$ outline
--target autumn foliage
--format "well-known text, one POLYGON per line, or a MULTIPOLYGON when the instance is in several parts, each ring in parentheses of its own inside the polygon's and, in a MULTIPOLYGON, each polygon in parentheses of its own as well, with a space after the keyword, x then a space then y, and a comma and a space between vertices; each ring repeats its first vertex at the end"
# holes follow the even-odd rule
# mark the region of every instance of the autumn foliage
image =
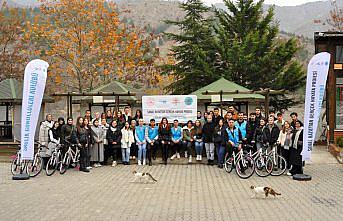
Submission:
POLYGON ((159 56, 159 51, 151 46, 156 36, 134 26, 121 22, 119 15, 119 11, 113 2, 102 0, 63 0, 53 1, 44 1, 40 8, 40 13, 36 14, 32 21, 27 21, 26 26, 25 39, 30 42, 32 50, 26 52, 32 55, 45 59, 50 63, 50 70, 49 75, 55 85, 61 90, 76 91, 80 92, 90 90, 99 85, 107 83, 114 79, 123 81, 125 83, 139 82, 143 85, 147 85, 151 87, 160 83, 163 79, 159 74, 158 63, 165 62, 159 56))

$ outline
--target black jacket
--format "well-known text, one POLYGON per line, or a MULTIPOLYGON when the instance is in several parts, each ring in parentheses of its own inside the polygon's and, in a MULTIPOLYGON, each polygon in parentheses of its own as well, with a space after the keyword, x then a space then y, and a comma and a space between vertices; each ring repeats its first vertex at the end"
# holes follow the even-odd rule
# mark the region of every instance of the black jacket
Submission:
POLYGON ((293 145, 295 141, 296 131, 295 129, 292 135, 292 146, 290 148, 290 164, 292 165, 296 165, 301 166, 302 164, 302 157, 301 153, 303 149, 303 129, 301 132, 299 136, 299 137, 298 141, 296 145, 297 145, 297 149, 293 148, 293 145))
POLYGON ((218 115, 217 117, 213 116, 213 120, 212 120, 216 126, 219 124, 220 119, 224 119, 222 116, 218 115))
POLYGON ((112 131, 113 127, 111 125, 107 131, 106 136, 107 141, 108 139, 108 144, 112 146, 120 146, 122 135, 120 128, 117 126, 115 131, 112 131), (117 144, 112 144, 112 142, 117 142, 117 144))
POLYGON ((223 125, 220 129, 219 125, 215 127, 214 132, 214 143, 218 145, 220 144, 225 146, 228 141, 228 135, 226 131, 226 127, 223 125))
POLYGON ((257 121, 251 121, 251 120, 247 122, 247 132, 246 137, 249 143, 253 140, 254 140, 254 135, 255 131, 258 126, 258 125, 257 121))
POLYGON ((203 142, 206 143, 213 143, 214 132, 215 126, 216 126, 214 122, 208 122, 204 124, 203 129, 203 142))
POLYGON ((76 136, 75 127, 73 125, 65 124, 64 124, 61 129, 61 134, 60 139, 61 137, 61 143, 65 144, 65 140, 67 140, 67 141, 72 143, 76 143, 76 136))
POLYGON ((160 137, 158 137, 160 141, 171 141, 172 134, 171 133, 171 128, 169 127, 165 127, 165 129, 162 125, 162 127, 159 127, 158 132, 158 136, 160 137))
POLYGON ((257 143, 263 143, 263 131, 264 127, 257 127, 255 130, 253 137, 253 141, 255 141, 257 143))
POLYGON ((266 125, 263 130, 263 142, 265 143, 269 143, 271 145, 275 144, 277 142, 279 135, 280 131, 276 124, 274 124, 270 133, 269 126, 270 125, 266 125))

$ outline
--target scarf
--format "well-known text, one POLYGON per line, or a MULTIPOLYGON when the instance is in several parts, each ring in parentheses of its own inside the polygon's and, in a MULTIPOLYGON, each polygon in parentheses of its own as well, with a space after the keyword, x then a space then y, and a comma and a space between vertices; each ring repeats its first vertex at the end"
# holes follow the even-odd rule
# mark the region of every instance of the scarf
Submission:
POLYGON ((297 149, 297 145, 300 134, 301 133, 303 128, 302 127, 298 129, 297 129, 294 141, 293 146, 294 149, 297 149))

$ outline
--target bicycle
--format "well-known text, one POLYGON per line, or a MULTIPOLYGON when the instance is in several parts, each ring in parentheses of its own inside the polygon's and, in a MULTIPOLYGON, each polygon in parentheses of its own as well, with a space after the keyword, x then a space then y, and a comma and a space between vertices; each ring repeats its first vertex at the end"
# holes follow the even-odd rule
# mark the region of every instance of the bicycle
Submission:
POLYGON ((17 175, 25 171, 30 177, 34 177, 38 175, 42 170, 42 166, 43 160, 39 153, 44 145, 40 145, 41 144, 37 142, 35 143, 39 144, 40 146, 38 150, 34 155, 34 156, 33 160, 21 160, 21 147, 22 146, 18 145, 18 149, 16 155, 12 161, 11 164, 11 171, 12 175, 17 175))
POLYGON ((253 146, 246 144, 245 146, 251 150, 248 153, 249 156, 254 159, 255 165, 255 173, 260 177, 265 177, 269 176, 273 172, 273 168, 274 166, 272 158, 267 153, 263 153, 262 147, 254 153, 252 153, 253 146))
POLYGON ((255 163, 253 159, 253 158, 248 155, 244 155, 243 150, 241 147, 240 149, 237 153, 236 155, 234 151, 233 150, 231 157, 229 153, 226 154, 224 164, 225 171, 229 173, 235 168, 237 174, 240 178, 245 179, 246 179, 252 176, 255 170, 255 163))
MULTIPOLYGON (((285 172, 287 168, 287 163, 286 159, 282 156, 278 154, 277 149, 277 144, 274 144, 271 151, 268 153, 266 154, 271 157, 273 161, 273 169, 271 175, 274 176, 279 176, 285 173, 285 172)), ((266 145, 269 146, 269 145, 270 144, 266 145)))
POLYGON ((52 154, 47 163, 46 168, 46 175, 49 176, 53 175, 57 169, 61 164, 62 160, 61 144, 58 144, 52 153, 52 154))
POLYGON ((80 151, 77 145, 73 144, 69 143, 71 142, 66 141, 66 142, 68 145, 68 149, 64 156, 62 161, 60 165, 60 174, 64 174, 70 165, 71 161, 73 163, 71 164, 76 164, 79 162, 80 152, 80 151), (75 151, 72 149, 75 148, 75 151))

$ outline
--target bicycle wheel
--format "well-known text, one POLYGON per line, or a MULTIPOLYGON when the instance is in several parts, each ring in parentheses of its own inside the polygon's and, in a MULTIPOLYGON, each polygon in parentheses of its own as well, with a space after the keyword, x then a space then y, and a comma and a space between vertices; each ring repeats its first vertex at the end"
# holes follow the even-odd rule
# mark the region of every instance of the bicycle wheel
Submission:
POLYGON ((46 170, 45 168, 47 176, 50 176, 54 174, 57 168, 57 160, 55 155, 52 155, 49 159, 46 166, 46 170))
POLYGON ((60 163, 60 169, 59 167, 60 174, 64 174, 67 170, 70 164, 71 159, 70 155, 67 155, 64 160, 60 163))
POLYGON ((276 155, 275 159, 271 158, 273 159, 273 166, 274 164, 273 169, 271 175, 274 176, 279 176, 286 172, 287 167, 287 163, 284 157, 279 155, 276 155))
POLYGON ((12 175, 16 175, 20 174, 20 172, 21 166, 17 156, 12 160, 11 165, 11 171, 12 175))
POLYGON ((227 173, 231 173, 231 172, 233 169, 233 157, 228 154, 225 156, 224 163, 224 168, 227 173))
POLYGON ((27 173, 28 173, 30 177, 35 177, 42 171, 43 165, 43 160, 41 156, 37 156, 35 157, 36 159, 30 162, 29 163, 27 167, 27 173))
POLYGON ((236 168, 236 172, 239 177, 243 179, 246 179, 252 176, 255 170, 255 163, 253 159, 249 156, 244 156, 244 157, 239 159, 235 168, 236 168))
POLYGON ((256 160, 255 161, 255 173, 260 177, 265 177, 269 176, 272 172, 273 168, 273 162, 271 157, 269 156, 258 156, 256 160))

